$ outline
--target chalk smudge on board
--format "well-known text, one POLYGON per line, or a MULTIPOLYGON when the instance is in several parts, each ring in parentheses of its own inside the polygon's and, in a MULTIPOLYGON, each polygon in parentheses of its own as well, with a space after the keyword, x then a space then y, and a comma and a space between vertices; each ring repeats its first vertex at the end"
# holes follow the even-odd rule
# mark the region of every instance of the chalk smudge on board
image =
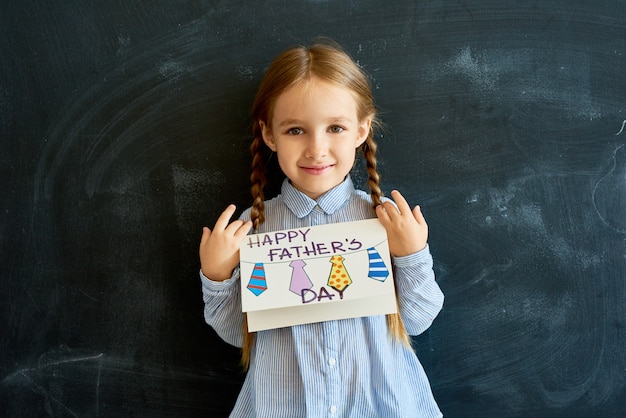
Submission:
POLYGON ((610 160, 610 167, 608 171, 598 182, 595 186, 592 193, 592 199, 594 210, 603 224, 615 231, 621 233, 626 233, 626 220, 624 216, 623 209, 626 205, 626 150, 625 145, 621 145, 614 150, 610 160))
POLYGON ((614 135, 619 136, 623 132, 626 125, 626 121, 625 119, 622 123, 620 130, 614 135))

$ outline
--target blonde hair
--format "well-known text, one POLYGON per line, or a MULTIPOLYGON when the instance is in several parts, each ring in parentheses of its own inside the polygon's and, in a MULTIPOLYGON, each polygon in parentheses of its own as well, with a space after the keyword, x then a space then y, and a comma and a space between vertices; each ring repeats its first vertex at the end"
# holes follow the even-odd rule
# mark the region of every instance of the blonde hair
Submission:
MULTIPOLYGON (((339 46, 328 41, 314 43, 311 47, 298 46, 283 52, 269 66, 258 89, 252 106, 253 128, 253 139, 250 149, 252 154, 251 191, 253 201, 251 211, 251 217, 255 230, 264 222, 264 190, 267 183, 267 163, 272 152, 263 141, 261 123, 269 125, 272 119, 275 104, 279 96, 287 89, 297 83, 309 79, 313 76, 345 88, 352 92, 357 105, 357 115, 360 120, 372 117, 372 127, 366 140, 359 148, 365 158, 370 193, 374 208, 381 203, 382 192, 379 185, 380 177, 378 173, 376 156, 377 146, 373 136, 374 127, 379 127, 380 123, 377 118, 371 89, 367 76, 339 46)), ((387 318, 390 335, 406 345, 410 345, 410 339, 399 314, 389 314, 387 318)), ((246 369, 249 365, 251 349, 255 336, 247 331, 247 318, 244 317, 242 355, 242 364, 246 369)))

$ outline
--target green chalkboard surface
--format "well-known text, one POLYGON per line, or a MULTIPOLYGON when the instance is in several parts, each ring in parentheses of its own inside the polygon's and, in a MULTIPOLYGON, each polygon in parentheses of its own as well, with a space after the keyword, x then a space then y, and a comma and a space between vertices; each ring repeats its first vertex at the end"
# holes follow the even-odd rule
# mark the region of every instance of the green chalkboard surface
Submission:
MULTIPOLYGON (((204 323, 197 251, 202 226, 212 224, 228 203, 249 207, 248 179, 251 101, 265 67, 283 49, 326 35, 340 43, 369 74, 385 129, 378 137, 383 189, 399 188, 412 204, 420 204, 428 222, 437 279, 446 296, 445 307, 429 331, 415 338, 415 349, 428 374, 435 397, 446 417, 624 417, 626 404, 626 2, 622 0, 574 1, 364 1, 132 0, 5 0, 0 5, 0 411, 2 417, 225 417, 231 409, 244 376, 238 366, 239 351, 225 343, 204 323)), ((354 180, 363 184, 365 170, 356 168, 354 180)))

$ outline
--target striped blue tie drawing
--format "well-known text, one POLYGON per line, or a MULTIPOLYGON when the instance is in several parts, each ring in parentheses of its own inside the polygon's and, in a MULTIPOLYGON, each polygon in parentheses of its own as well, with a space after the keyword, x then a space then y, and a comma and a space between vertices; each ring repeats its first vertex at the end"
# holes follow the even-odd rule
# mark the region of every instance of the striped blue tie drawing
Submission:
POLYGON ((258 296, 264 292, 267 288, 267 284, 266 280, 264 267, 263 263, 255 263, 250 279, 248 283, 247 288, 256 296, 258 296))
POLYGON ((368 277, 379 281, 384 282, 389 275, 389 271, 380 255, 377 250, 373 247, 367 249, 369 261, 369 270, 368 277))

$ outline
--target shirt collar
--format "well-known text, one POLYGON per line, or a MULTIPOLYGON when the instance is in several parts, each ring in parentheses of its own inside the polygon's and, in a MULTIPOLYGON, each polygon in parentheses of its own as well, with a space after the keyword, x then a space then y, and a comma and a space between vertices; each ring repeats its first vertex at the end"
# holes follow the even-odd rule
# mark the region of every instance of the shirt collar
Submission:
POLYGON ((332 214, 345 205, 354 192, 354 186, 349 174, 344 181, 315 200, 310 198, 295 188, 288 179, 284 179, 281 190, 285 203, 292 213, 298 218, 302 218, 310 214, 313 209, 318 206, 327 214, 332 214))

